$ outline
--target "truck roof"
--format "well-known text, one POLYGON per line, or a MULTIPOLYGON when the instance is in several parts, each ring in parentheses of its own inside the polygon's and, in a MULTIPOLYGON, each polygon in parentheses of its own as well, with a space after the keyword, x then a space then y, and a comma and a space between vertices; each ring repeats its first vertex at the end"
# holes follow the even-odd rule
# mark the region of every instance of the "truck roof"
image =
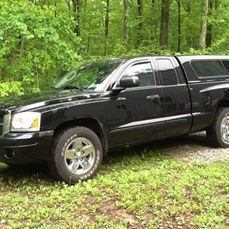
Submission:
POLYGON ((197 60, 211 60, 224 59, 228 59, 229 61, 229 55, 175 55, 177 56, 169 55, 151 55, 153 56, 148 55, 146 56, 130 56, 122 58, 113 58, 109 60, 112 61, 116 61, 122 63, 120 62, 125 62, 129 60, 136 59, 140 59, 156 57, 174 57, 182 61, 182 62, 184 61, 197 60))
POLYGON ((176 57, 180 60, 187 60, 185 61, 192 60, 211 60, 224 59, 228 59, 229 61, 229 56, 227 55, 187 55, 183 56, 181 55, 179 56, 174 56, 176 57))

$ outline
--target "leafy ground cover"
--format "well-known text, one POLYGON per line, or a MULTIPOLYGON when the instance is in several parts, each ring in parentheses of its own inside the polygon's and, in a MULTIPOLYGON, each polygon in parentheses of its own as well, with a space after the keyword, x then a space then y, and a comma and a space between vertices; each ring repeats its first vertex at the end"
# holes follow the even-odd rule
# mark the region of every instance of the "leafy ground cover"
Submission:
POLYGON ((229 162, 201 163, 186 163, 160 155, 154 148, 150 145, 133 150, 122 150, 112 155, 108 162, 104 162, 101 171, 94 179, 87 182, 81 182, 74 186, 70 186, 51 180, 46 174, 43 167, 39 166, 16 168, 11 168, 0 163, 0 228, 82 228, 227 228, 229 223, 228 216, 229 209, 228 200, 229 183, 228 178, 229 162))

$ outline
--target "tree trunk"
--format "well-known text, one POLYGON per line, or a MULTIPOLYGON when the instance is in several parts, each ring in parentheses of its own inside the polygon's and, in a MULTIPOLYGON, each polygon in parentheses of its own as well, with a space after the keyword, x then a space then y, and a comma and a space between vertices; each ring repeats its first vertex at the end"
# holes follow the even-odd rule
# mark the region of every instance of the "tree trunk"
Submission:
POLYGON ((54 12, 55 15, 55 19, 57 16, 57 1, 55 0, 54 4, 55 6, 55 14, 54 12))
POLYGON ((170 0, 162 0, 161 15, 161 21, 160 38, 160 47, 163 49, 167 49, 168 47, 168 40, 169 24, 169 10, 170 0))
POLYGON ((27 0, 26 3, 26 10, 28 14, 29 11, 29 0, 27 0))
POLYGON ((75 28, 75 32, 77 36, 80 36, 80 5, 79 0, 72 0, 73 5, 73 9, 74 17, 76 24, 75 28))
POLYGON ((69 11, 71 10, 71 5, 70 0, 65 0, 69 11))
MULTIPOLYGON (((186 40, 186 46, 189 48, 193 46, 192 37, 193 32, 192 31, 192 27, 190 26, 186 26, 185 32, 186 40)), ((185 3, 182 2, 183 9, 187 12, 188 15, 186 16, 188 19, 192 18, 192 7, 191 0, 186 0, 185 3)))
POLYGON ((150 40, 156 39, 155 38, 157 35, 157 29, 158 27, 157 20, 154 19, 155 9, 155 0, 152 0, 152 5, 151 3, 152 8, 151 6, 152 10, 152 27, 151 38, 150 40))
POLYGON ((201 31, 199 45, 199 49, 203 51, 204 49, 205 51, 206 45, 207 29, 207 18, 209 10, 209 0, 203 0, 203 7, 202 9, 203 17, 201 25, 201 31))
POLYGON ((126 50, 127 50, 128 44, 129 33, 128 22, 128 0, 123 0, 124 8, 124 20, 123 35, 124 45, 126 50))
POLYGON ((217 10, 219 8, 220 4, 220 0, 215 0, 215 9, 217 10))
POLYGON ((178 44, 177 51, 180 52, 181 50, 181 35, 182 37, 181 30, 181 0, 177 0, 178 8, 178 41, 177 46, 178 44))
POLYGON ((138 20, 139 20, 138 24, 137 39, 137 48, 141 43, 142 39, 142 35, 144 24, 142 19, 143 13, 143 0, 137 0, 138 16, 138 20))
MULTIPOLYGON (((209 23, 207 25, 207 30, 206 45, 208 47, 210 47, 212 43, 212 25, 213 24, 209 23)), ((213 15, 212 14, 213 7, 214 3, 213 5, 213 0, 209 0, 209 16, 213 15)))
MULTIPOLYGON (((188 48, 192 47, 193 45, 192 38, 191 33, 192 35, 192 30, 191 25, 189 29, 188 30, 189 35, 188 33, 187 37, 187 42, 188 48)), ((189 17, 190 16, 192 12, 191 1, 189 0, 187 4, 187 12, 189 13, 189 17)))
MULTIPOLYGON (((91 28, 92 30, 91 21, 94 20, 90 17, 89 16, 87 23, 88 27, 87 32, 87 42, 86 49, 86 53, 90 53, 91 39, 91 35, 90 37, 91 33, 91 28)), ((84 6, 86 10, 88 6, 88 1, 86 0, 84 2, 84 6)))
POLYGON ((105 24, 105 42, 104 53, 106 56, 108 52, 108 48, 109 34, 109 18, 110 4, 110 0, 106 0, 106 9, 105 24))

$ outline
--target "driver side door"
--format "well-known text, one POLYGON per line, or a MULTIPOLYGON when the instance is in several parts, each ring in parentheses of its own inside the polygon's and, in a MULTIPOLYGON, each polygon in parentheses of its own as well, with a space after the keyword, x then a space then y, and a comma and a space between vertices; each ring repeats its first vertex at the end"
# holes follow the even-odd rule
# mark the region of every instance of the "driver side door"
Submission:
POLYGON ((140 82, 138 86, 124 89, 118 95, 113 97, 111 100, 110 112, 112 112, 108 121, 109 136, 108 138, 110 146, 119 146, 149 141, 149 140, 161 138, 165 131, 165 122, 161 120, 162 114, 161 98, 162 96, 162 89, 156 86, 155 75, 152 63, 150 59, 143 59, 145 60, 136 61, 128 65, 121 75, 120 79, 124 77, 138 76, 140 82))

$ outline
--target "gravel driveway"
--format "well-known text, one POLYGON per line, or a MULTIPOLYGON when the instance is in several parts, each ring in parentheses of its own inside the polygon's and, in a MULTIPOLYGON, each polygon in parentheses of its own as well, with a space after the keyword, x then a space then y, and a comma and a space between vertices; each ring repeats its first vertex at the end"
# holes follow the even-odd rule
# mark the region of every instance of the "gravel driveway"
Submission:
POLYGON ((205 132, 200 132, 202 133, 193 134, 189 136, 182 137, 170 139, 166 139, 162 141, 158 142, 154 145, 158 153, 167 157, 173 158, 187 162, 203 162, 210 163, 216 161, 229 161, 229 149, 218 148, 214 148, 210 146, 209 147, 209 142, 207 140, 205 132))

